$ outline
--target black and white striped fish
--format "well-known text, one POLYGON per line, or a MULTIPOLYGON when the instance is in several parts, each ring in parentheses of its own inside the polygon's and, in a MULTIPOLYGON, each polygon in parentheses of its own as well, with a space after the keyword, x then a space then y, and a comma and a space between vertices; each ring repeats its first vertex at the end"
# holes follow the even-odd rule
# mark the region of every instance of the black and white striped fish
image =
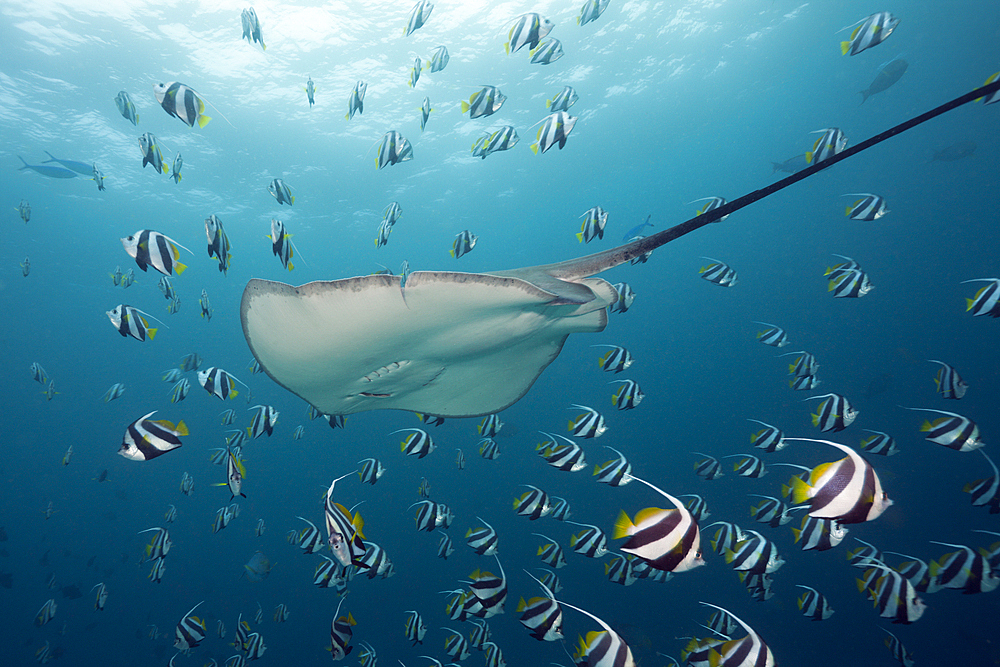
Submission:
POLYGON ((499 457, 500 453, 499 447, 495 440, 491 438, 483 438, 478 442, 479 452, 483 459, 494 460, 499 457))
POLYGON ((517 51, 526 45, 531 49, 536 48, 540 40, 547 36, 554 26, 553 22, 537 13, 526 13, 516 18, 508 33, 508 40, 505 44, 505 50, 508 55, 517 51))
POLYGON ((878 12, 862 20, 852 33, 849 40, 840 42, 842 55, 856 55, 869 48, 876 46, 889 37, 898 25, 900 21, 888 12, 878 12))
POLYGON ((450 55, 447 48, 444 46, 438 46, 435 50, 425 67, 431 73, 439 72, 446 67, 450 60, 450 55))
POLYGON ((550 513, 551 508, 547 494, 537 487, 525 484, 530 490, 525 492, 519 497, 514 499, 513 504, 513 508, 516 513, 521 516, 526 516, 531 520, 536 520, 550 513))
POLYGON ((358 473, 361 482, 374 485, 384 473, 385 469, 382 463, 377 458, 368 458, 358 462, 361 467, 358 473))
POLYGON ((573 436, 587 439, 599 437, 607 430, 603 416, 597 411, 592 408, 583 405, 573 404, 569 409, 579 408, 586 411, 586 412, 569 421, 568 430, 571 431, 573 436))
POLYGON ((269 436, 273 433, 273 428, 276 423, 279 414, 277 410, 271 406, 265 405, 258 405, 247 410, 256 410, 252 418, 251 424, 247 429, 248 436, 252 439, 256 439, 265 434, 269 436))
POLYGON ((723 458, 727 458, 742 457, 734 465, 734 472, 741 476, 751 478, 757 478, 765 476, 768 471, 762 460, 758 457, 751 455, 741 455, 737 454, 724 456, 723 458))
POLYGON ((255 632, 248 635, 245 646, 245 660, 256 660, 262 657, 262 656, 266 650, 262 637, 259 633, 255 632))
POLYGON ((712 262, 698 270, 702 278, 713 284, 725 287, 731 287, 736 285, 738 277, 736 271, 723 262, 707 257, 702 257, 712 262))
POLYGON ((554 146, 558 146, 560 150, 565 146, 568 136, 572 131, 578 119, 569 115, 566 111, 559 111, 550 114, 540 121, 541 126, 536 135, 536 141, 530 147, 534 154, 544 153, 554 146))
POLYGON ((240 393, 235 388, 235 384, 240 381, 223 369, 215 367, 211 367, 198 372, 198 377, 199 383, 206 391, 222 400, 234 398, 240 393))
POLYGON ((940 364, 941 368, 939 368, 935 381, 937 388, 937 392, 941 394, 942 398, 957 400, 963 398, 968 388, 968 384, 965 382, 954 368, 944 362, 936 360, 928 360, 929 362, 940 364))
POLYGON ((344 600, 345 599, 341 598, 331 624, 331 646, 327 648, 331 653, 333 660, 342 660, 350 653, 353 648, 349 643, 353 636, 353 626, 357 624, 350 612, 347 616, 338 616, 344 600))
POLYGON ((630 554, 624 556, 620 554, 612 554, 611 560, 605 563, 605 574, 610 582, 625 586, 629 586, 635 583, 638 578, 635 573, 633 567, 633 561, 637 562, 636 557, 630 554))
POLYGON ((757 340, 767 345, 774 347, 783 347, 790 344, 785 330, 775 325, 758 321, 754 321, 754 323, 763 325, 769 328, 757 333, 757 340))
POLYGON ((857 580, 859 589, 864 591, 874 603, 881 617, 890 619, 892 623, 908 624, 920 619, 927 607, 918 596, 910 581, 898 572, 881 563, 872 563, 870 569, 866 571, 862 579, 857 580))
POLYGON ((322 588, 326 588, 330 587, 332 583, 335 583, 335 576, 339 565, 333 560, 321 554, 320 556, 325 560, 316 566, 313 578, 313 584, 318 587, 322 588))
POLYGON ((702 496, 695 494, 681 494, 677 497, 688 497, 692 499, 685 502, 685 506, 697 522, 705 521, 711 514, 707 506, 707 502, 702 496))
POLYGON ((470 576, 471 581, 469 589, 482 606, 481 612, 477 611, 474 615, 478 617, 489 618, 497 614, 502 613, 508 592, 505 575, 498 557, 494 553, 500 572, 499 576, 487 571, 475 570, 470 576))
POLYGON ((298 533, 298 544, 305 554, 311 554, 322 548, 323 544, 322 538, 319 529, 310 521, 302 517, 297 517, 310 525, 298 533))
POLYGON ((455 236, 450 252, 451 256, 457 259, 470 252, 475 246, 479 238, 468 230, 464 230, 455 236))
MULTIPOLYGON (((709 663, 715 667, 773 667, 775 663, 774 656, 770 649, 760 636, 748 625, 738 617, 727 611, 727 613, 749 634, 739 639, 733 639, 711 647, 709 651, 709 663)), ((700 603, 721 611, 726 611, 720 607, 706 602, 700 603)))
POLYGON ((794 390, 811 390, 817 388, 821 382, 813 375, 806 375, 804 376, 799 376, 789 381, 789 386, 794 390))
POLYGON ((696 474, 706 480, 713 480, 723 476, 721 464, 717 458, 698 452, 691 452, 703 458, 693 464, 696 474))
POLYGON ((43 605, 36 614, 35 619, 35 625, 39 627, 46 624, 52 620, 57 609, 57 605, 54 599, 48 599, 43 605))
POLYGON ((634 302, 636 296, 636 292, 628 283, 622 282, 612 285, 619 296, 612 305, 608 306, 611 312, 615 312, 624 313, 628 311, 634 302))
POLYGON ((858 413, 844 396, 832 393, 811 397, 803 400, 824 399, 818 407, 817 413, 811 415, 813 425, 818 427, 823 432, 835 432, 842 431, 856 419, 858 413))
POLYGON ((976 480, 967 484, 962 488, 964 492, 971 494, 973 506, 987 506, 991 514, 1000 513, 1000 471, 984 450, 979 449, 993 470, 993 476, 988 478, 976 480))
POLYGON ((416 506, 419 507, 414 518, 417 531, 433 532, 440 523, 437 503, 430 500, 422 500, 411 505, 409 510, 416 506))
POLYGON ((561 42, 558 39, 552 38, 543 42, 529 52, 531 57, 530 63, 535 64, 550 64, 561 58, 564 54, 561 42))
POLYGON ((812 150, 805 152, 806 162, 811 165, 819 163, 832 157, 846 149, 848 143, 848 139, 839 128, 827 128, 819 130, 813 132, 823 134, 814 144, 812 150))
POLYGON ((461 111, 464 115, 468 111, 470 119, 489 116, 497 112, 501 107, 507 98, 496 86, 482 86, 482 88, 471 95, 468 101, 461 101, 461 111))
POLYGON ((413 156, 413 151, 411 143, 405 137, 395 130, 389 130, 378 143, 376 159, 376 167, 379 169, 405 161, 411 160, 413 156))
POLYGON ((159 527, 155 527, 138 532, 138 534, 149 532, 156 532, 150 543, 146 547, 144 560, 147 561, 155 560, 164 558, 169 552, 172 545, 169 533, 165 528, 159 527))
POLYGON ((178 261, 180 256, 179 249, 189 250, 168 237, 158 232, 150 230, 139 230, 130 236, 120 239, 125 250, 135 261, 139 268, 145 272, 150 266, 167 277, 176 272, 179 276, 187 267, 178 261))
POLYGON ((612 348, 598 359, 598 365, 605 371, 619 373, 626 369, 633 363, 633 359, 628 350, 623 347, 612 345, 591 345, 591 347, 605 347, 612 348))
MULTIPOLYGON (((821 551, 828 550, 838 545, 846 536, 848 530, 834 519, 804 516, 800 528, 792 528, 796 543, 801 543, 801 550, 814 550, 821 551)), ((800 509, 796 507, 791 509, 800 509)))
POLYGON ((467 659, 472 654, 469 650, 469 642, 461 632, 445 627, 440 628, 452 634, 445 638, 444 646, 446 654, 459 661, 467 659))
POLYGON ((798 584, 797 587, 807 590, 797 601, 798 607, 805 617, 815 621, 827 620, 834 612, 826 598, 814 588, 804 585, 798 584))
POLYGON ((551 497, 553 509, 551 515, 554 519, 561 521, 566 521, 570 515, 570 507, 568 501, 562 497, 551 497))
POLYGON ((97 593, 95 597, 94 609, 99 611, 103 611, 105 607, 108 595, 107 588, 105 584, 102 582, 95 585, 91 590, 97 589, 97 593))
POLYGON ((585 524, 572 521, 566 522, 583 527, 586 529, 570 537, 570 547, 577 553, 593 558, 602 558, 607 552, 607 538, 603 531, 595 525, 585 524))
POLYGON ((630 648, 623 639, 602 620, 596 616, 580 608, 562 601, 556 600, 557 603, 579 612, 589 617, 602 627, 604 631, 591 631, 585 637, 579 637, 573 659, 578 666, 589 667, 636 667, 636 663, 630 648))
POLYGON ((156 137, 151 132, 146 132, 138 138, 138 142, 143 159, 143 169, 147 164, 151 164, 156 172, 168 173, 169 167, 164 163, 163 156, 158 144, 156 137))
POLYGON ((409 456, 415 456, 418 458, 423 458, 428 454, 435 450, 436 446, 431 437, 427 432, 417 428, 405 428, 391 432, 390 435, 401 432, 411 432, 401 443, 400 451, 409 456))
POLYGON ((484 642, 483 647, 485 655, 485 663, 486 667, 505 667, 506 663, 503 657, 502 651, 498 645, 493 642, 484 642))
POLYGON ((470 528, 465 535, 467 543, 478 555, 493 555, 497 553, 498 539, 496 531, 486 522, 477 516, 476 518, 486 526, 474 529, 470 528))
POLYGON ((175 81, 168 84, 159 83, 153 86, 155 96, 157 101, 168 114, 181 120, 191 128, 196 122, 201 129, 212 119, 205 114, 205 104, 202 98, 192 89, 186 85, 175 81))
POLYGON ((847 552, 846 556, 851 565, 862 569, 866 569, 874 562, 883 562, 883 555, 881 551, 872 544, 858 538, 854 538, 859 542, 861 542, 862 546, 847 552))
POLYGON ((580 243, 590 243, 594 238, 603 239, 604 231, 607 222, 608 214, 604 209, 599 206, 594 206, 579 217, 584 218, 580 232, 575 235, 580 243))
POLYGON ((889 636, 885 638, 884 642, 885 646, 889 649, 894 659, 905 667, 914 667, 915 663, 912 654, 907 650, 899 639, 893 633, 883 629, 889 636))
POLYGON ((994 318, 1000 317, 1000 279, 994 278, 981 278, 962 281, 962 284, 973 282, 985 282, 990 283, 983 287, 971 298, 967 298, 967 312, 972 312, 973 316, 980 316, 987 315, 994 318))
POLYGON ((706 527, 706 529, 716 525, 720 526, 711 540, 710 544, 713 551, 718 554, 724 554, 726 549, 733 549, 737 543, 745 538, 744 532, 734 523, 722 521, 718 521, 706 527))
POLYGON ((291 241, 291 234, 288 234, 282 221, 272 218, 271 221, 271 233, 268 237, 272 242, 272 253, 279 258, 284 268, 290 270, 294 270, 294 265, 290 260, 295 254, 294 246, 291 241))
POLYGON ((867 273, 859 269, 853 269, 842 273, 830 279, 828 283, 828 292, 831 292, 835 298, 858 298, 865 295, 874 288, 867 273))
POLYGON ((146 317, 156 320, 156 318, 132 306, 120 304, 113 309, 105 312, 113 325, 122 337, 132 337, 137 340, 144 341, 148 338, 153 340, 158 330, 157 328, 150 328, 146 317))
MULTIPOLYGON (((711 196, 694 200, 687 204, 692 204, 699 201, 706 201, 706 204, 696 211, 696 215, 703 215, 712 211, 726 204, 727 200, 724 198, 716 196, 711 196)), ((728 213, 713 222, 720 222, 729 217, 728 213)))
POLYGON ((412 642, 413 647, 418 643, 422 644, 427 629, 420 614, 414 610, 404 612, 407 616, 404 625, 404 635, 408 641, 412 642))
POLYGON ((886 203, 884 197, 869 193, 850 193, 842 196, 860 196, 861 198, 850 205, 846 207, 846 216, 854 220, 869 221, 873 221, 878 219, 889 212, 886 207, 886 203))
POLYGON ((632 478, 649 487, 670 501, 676 509, 647 508, 639 511, 632 520, 623 510, 619 515, 614 527, 613 539, 628 537, 628 541, 619 548, 623 552, 633 554, 650 564, 655 569, 673 572, 683 572, 705 564, 701 556, 699 526, 691 513, 679 500, 646 481, 636 477, 632 478))
POLYGON ((204 601, 197 603, 187 614, 186 613, 178 623, 175 629, 175 638, 173 646, 181 651, 186 652, 197 646, 204 640, 206 631, 204 621, 191 615, 204 601))
POLYGON ((540 641, 555 641, 563 639, 562 626, 562 611, 555 599, 552 591, 544 584, 529 573, 532 578, 541 585, 547 597, 535 597, 528 600, 521 598, 516 610, 521 616, 519 620, 529 631, 530 635, 540 641))
POLYGON ((933 421, 925 420, 919 431, 926 433, 925 439, 957 451, 966 452, 977 449, 985 445, 980 436, 978 425, 970 419, 955 413, 933 409, 913 408, 906 408, 910 410, 936 413, 946 415, 933 421))
POLYGON ((454 551, 453 543, 450 537, 444 532, 439 530, 442 536, 437 549, 437 556, 443 559, 447 559, 454 551))
POLYGON ((546 100, 546 108, 553 112, 558 111, 568 111, 569 108, 578 101, 579 97, 574 88, 570 86, 565 86, 555 97, 546 100))
POLYGON ((586 467, 586 463, 583 449, 575 442, 563 436, 542 432, 550 439, 537 445, 536 450, 543 459, 550 465, 560 470, 574 472, 581 470, 586 467), (559 443, 555 438, 561 438, 567 442, 559 443))
POLYGON ((225 274, 227 274, 231 258, 230 247, 230 242, 220 219, 214 213, 205 219, 205 226, 207 242, 207 249, 209 257, 215 256, 218 261, 218 269, 225 274))
POLYGON ((623 454, 619 451, 609 446, 606 447, 618 454, 618 458, 610 460, 601 465, 595 465, 593 474, 599 483, 607 484, 613 487, 623 486, 633 480, 630 474, 632 469, 631 465, 623 454))
POLYGON ((552 567, 558 569, 566 565, 563 549, 555 540, 539 533, 532 534, 544 538, 549 543, 541 545, 538 549, 537 554, 543 562, 552 567))
POLYGON ((798 351, 783 354, 777 356, 801 355, 793 363, 789 364, 789 374, 798 377, 811 376, 815 376, 820 366, 817 362, 815 356, 805 351, 798 351))
POLYGON ((884 553, 894 555, 909 559, 909 560, 899 563, 894 569, 910 581, 917 593, 924 593, 928 590, 931 580, 928 563, 916 557, 896 552, 887 551, 884 553))
POLYGON ((412 9, 403 34, 405 38, 424 25, 429 18, 434 8, 434 4, 428 0, 418 0, 412 9))
POLYGON ((786 524, 791 521, 792 517, 789 513, 790 507, 785 503, 779 499, 774 497, 756 494, 748 494, 751 496, 765 499, 756 506, 751 506, 750 511, 751 516, 755 521, 766 524, 772 527, 776 527, 786 524))
POLYGON ((363 558, 367 549, 363 541, 364 536, 361 531, 364 523, 359 513, 353 514, 342 505, 333 501, 332 494, 336 483, 353 473, 348 473, 333 480, 325 496, 324 510, 325 522, 327 533, 327 544, 339 563, 345 567, 352 564, 360 566, 364 565, 363 558))
POLYGON ((762 449, 766 452, 771 453, 785 448, 787 444, 784 440, 784 434, 779 428, 758 420, 752 419, 747 419, 766 427, 750 435, 751 444, 755 447, 762 449))
POLYGON ((128 459, 136 461, 146 461, 157 457, 182 445, 180 438, 189 434, 187 427, 183 421, 179 421, 176 425, 166 420, 152 420, 148 419, 157 412, 153 411, 133 422, 127 427, 118 453, 128 459))
POLYGON ((736 544, 735 549, 726 549, 725 554, 726 562, 732 566, 734 570, 743 571, 754 574, 771 574, 781 567, 786 561, 778 554, 775 544, 757 531, 747 530, 745 538, 736 544))
POLYGON ((387 554, 384 548, 374 542, 362 541, 365 548, 365 553, 360 559, 361 565, 355 564, 351 571, 356 572, 364 570, 368 579, 373 579, 380 575, 386 578, 391 576, 392 563, 387 554))
POLYGON ((843 524, 858 523, 875 520, 893 503, 882 488, 880 479, 870 464, 852 449, 844 445, 828 441, 799 438, 789 440, 815 442, 832 446, 847 454, 845 458, 832 462, 820 464, 811 470, 808 481, 794 475, 782 492, 789 490, 795 504, 810 502, 809 516, 834 519, 843 524))
POLYGON ((619 383, 623 385, 612 395, 612 403, 620 410, 629 410, 634 408, 643 400, 644 395, 638 383, 629 379, 623 380, 614 380, 609 383, 619 383))
POLYGON ((935 544, 958 549, 958 551, 946 554, 936 561, 929 562, 930 584, 926 592, 932 593, 945 588, 957 589, 966 594, 989 592, 995 590, 1000 584, 1000 573, 994 573, 985 555, 985 550, 975 551, 968 546, 931 541, 935 544))
POLYGON ((364 99, 367 88, 366 82, 362 81, 358 81, 352 90, 349 100, 349 108, 348 112, 345 116, 345 120, 350 120, 357 113, 363 113, 364 99))
POLYGON ((863 429, 866 431, 875 434, 861 440, 859 446, 860 450, 873 454, 888 456, 896 454, 899 450, 896 446, 895 440, 886 433, 869 429, 863 429))
POLYGON ((497 414, 490 414, 483 418, 482 422, 477 427, 479 435, 486 437, 494 437, 502 429, 503 423, 497 414))
POLYGON ((484 137, 482 159, 496 152, 509 150, 515 146, 519 141, 519 136, 513 126, 506 125, 484 137))

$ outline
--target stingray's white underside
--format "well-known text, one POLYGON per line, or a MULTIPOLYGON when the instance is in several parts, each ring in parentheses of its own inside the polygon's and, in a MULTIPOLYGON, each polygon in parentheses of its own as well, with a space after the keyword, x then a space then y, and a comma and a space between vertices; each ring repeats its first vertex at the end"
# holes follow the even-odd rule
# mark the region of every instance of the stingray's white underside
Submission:
POLYGON ((251 280, 242 296, 241 317, 245 335, 255 357, 270 377, 326 414, 343 415, 374 409, 399 409, 449 417, 478 416, 498 412, 520 399, 558 354, 569 333, 603 331, 607 322, 607 307, 618 297, 613 287, 601 278, 580 278, 570 282, 548 279, 544 288, 515 276, 445 272, 416 272, 409 275, 402 290, 399 277, 383 275, 310 283, 297 287, 271 281, 251 280))

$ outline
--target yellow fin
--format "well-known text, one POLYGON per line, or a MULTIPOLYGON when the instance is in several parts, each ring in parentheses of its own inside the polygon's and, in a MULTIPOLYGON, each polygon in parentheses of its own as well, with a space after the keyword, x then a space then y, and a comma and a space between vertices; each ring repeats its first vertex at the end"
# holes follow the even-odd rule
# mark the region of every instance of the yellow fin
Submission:
POLYGON ((154 339, 155 335, 158 330, 157 328, 150 328, 146 330, 147 335, 150 340, 154 339))
POLYGON ((211 117, 204 115, 200 115, 198 119, 198 124, 200 128, 204 128, 211 120, 211 117))
POLYGON ((635 530, 635 525, 623 509, 615 522, 612 533, 613 539, 620 539, 620 538, 632 535, 635 530))

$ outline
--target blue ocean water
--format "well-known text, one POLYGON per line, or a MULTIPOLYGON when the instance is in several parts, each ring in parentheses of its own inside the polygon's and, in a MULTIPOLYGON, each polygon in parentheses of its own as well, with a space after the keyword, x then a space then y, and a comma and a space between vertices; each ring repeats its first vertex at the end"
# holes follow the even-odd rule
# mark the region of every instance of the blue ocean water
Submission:
MULTIPOLYGON (((920 664, 997 663, 998 594, 934 593, 924 617, 908 628, 886 625, 858 589, 844 553, 865 541, 928 560, 950 551, 930 540, 980 547, 997 540, 971 530, 1000 531, 999 517, 971 504, 961 487, 991 473, 982 455, 950 451, 922 439, 919 416, 899 406, 952 410, 976 420, 990 453, 1000 426, 995 409, 999 363, 993 319, 972 317, 963 307, 979 286, 960 281, 997 276, 994 187, 998 168, 995 107, 964 106, 655 251, 648 264, 611 268, 602 278, 630 283, 639 296, 627 314, 613 314, 604 333, 574 335, 524 399, 504 411, 498 460, 478 457, 476 420, 449 420, 431 431, 439 448, 423 460, 403 457, 394 430, 421 425, 407 412, 352 414, 342 432, 308 419, 306 403, 247 367, 251 357, 239 324, 240 294, 251 277, 299 283, 369 274, 383 267, 485 272, 564 260, 613 246, 648 214, 656 232, 693 216, 701 196, 735 197, 777 180, 770 166, 811 149, 817 128, 840 127, 853 144, 972 89, 999 68, 997 12, 992 2, 901 2, 882 8, 859 2, 612 2, 600 20, 580 28, 578 2, 437 3, 426 26, 403 38, 410 3, 256 4, 267 49, 240 40, 240 3, 2 2, 0 85, 0 180, 6 222, 0 290, 9 321, 0 331, 7 371, 1 454, 0 573, 11 574, 11 588, 0 588, 0 639, 12 664, 28 663, 45 642, 75 664, 168 664, 175 623, 200 600, 209 638, 175 666, 226 661, 238 615, 264 610, 265 664, 323 661, 338 595, 310 584, 319 556, 305 556, 284 538, 302 515, 321 526, 323 490, 363 458, 377 455, 389 470, 373 488, 349 478, 337 486, 340 503, 360 506, 367 538, 383 546, 396 566, 392 579, 355 578, 343 606, 358 622, 353 635, 377 648, 381 664, 445 662, 443 625, 468 632, 471 626, 446 619, 442 591, 461 587, 473 570, 497 568, 465 547, 463 535, 481 517, 496 527, 510 592, 506 612, 488 621, 509 665, 570 664, 560 644, 535 642, 515 619, 516 599, 536 596, 538 531, 567 548, 559 597, 604 619, 624 637, 642 665, 667 664, 708 616, 700 600, 728 608, 759 632, 782 665, 893 664, 881 628, 890 627, 920 664), (776 467, 763 479, 697 479, 692 450, 718 456, 750 452, 751 418, 779 425, 792 437, 818 437, 805 396, 833 391, 848 396, 861 415, 833 440, 854 446, 871 428, 892 433, 902 451, 891 458, 869 456, 894 504, 875 522, 852 526, 845 542, 827 553, 800 552, 788 527, 762 529, 788 561, 774 576, 774 598, 755 603, 726 562, 705 546, 707 565, 662 583, 611 584, 599 563, 568 551, 573 526, 515 516, 510 504, 530 483, 571 501, 573 519, 611 529, 618 513, 662 504, 662 499, 638 484, 608 489, 587 472, 563 473, 543 464, 534 451, 541 430, 563 434, 574 403, 603 411, 609 432, 583 444, 591 465, 624 451, 637 475, 674 494, 703 494, 713 516, 751 528, 748 493, 778 495, 787 473, 776 467), (213 535, 214 512, 228 503, 224 470, 209 463, 207 451, 225 444, 218 413, 232 406, 245 427, 257 402, 281 412, 275 432, 244 447, 247 471, 240 517, 213 535), (155 272, 141 273, 117 240, 143 228, 161 231, 193 251, 174 283, 182 309, 168 315, 155 272), (191 351, 249 384, 254 402, 219 401, 194 384, 187 399, 174 405, 161 375, 191 351), (116 455, 126 425, 150 411, 191 428, 182 448, 150 462, 134 463, 116 455), (548 66, 530 64, 527 49, 505 56, 506 21, 530 10, 551 18, 567 55, 548 66), (455 512, 453 557, 436 559, 437 534, 416 533, 410 509, 422 476, 455 512), (577 89, 576 125, 565 147, 535 156, 529 149, 548 100, 567 84, 577 89), (840 55, 838 30, 878 10, 892 11, 902 22, 886 42, 854 57, 840 55), (157 108, 153 84, 185 82, 210 102, 208 126, 192 129, 157 108), (162 525, 169 503, 179 510, 162 584, 147 581, 140 530, 162 525), (855 258, 870 275, 874 289, 861 299, 832 299, 823 275, 838 254, 855 258), (154 341, 120 338, 103 314, 124 302, 164 320, 154 341), (52 179, 19 167, 48 160, 47 154, 97 165, 107 177, 104 193, 86 178, 52 179), (158 136, 167 162, 185 156, 181 182, 142 168, 136 138, 145 131, 158 136), (782 351, 816 354, 822 385, 814 392, 791 392, 782 351), (522 139, 514 149, 479 161, 468 150, 481 132, 513 124, 522 139), (204 219, 221 217, 233 245, 227 276, 204 253, 204 219), (413 160, 376 171, 374 143, 394 128, 413 142, 413 160), (891 212, 873 223, 846 219, 843 193, 881 193, 891 212), (483 85, 496 85, 509 97, 497 115, 470 121, 459 105, 483 85), (971 386, 962 401, 941 400, 927 358, 948 361, 971 386), (837 613, 819 624, 800 616, 796 583, 820 588, 837 613), (299 250, 291 273, 270 253, 269 219, 282 219, 299 250), (596 204, 610 212, 606 237, 583 247, 575 239, 582 213, 596 204), (619 377, 599 370, 595 344, 624 344, 637 361, 619 377), (858 104, 883 63, 901 55, 910 66, 898 84, 858 104), (726 290, 699 279, 702 255, 722 259, 739 272, 739 284, 726 290), (608 400, 621 376, 639 381, 647 397, 634 411, 618 412, 608 400), (452 55, 448 66, 408 87, 411 64, 443 43, 452 55), (779 351, 759 344, 754 319, 780 324, 793 342, 779 351), (387 246, 374 246, 382 210, 394 200, 404 209, 387 246), (403 638, 404 610, 419 610, 429 629, 422 647, 403 638), (248 582, 242 566, 259 549, 275 564, 265 582, 248 582), (466 228, 480 236, 474 251, 456 261, 447 254, 455 235, 466 228), (357 80, 369 82, 364 113, 345 121, 348 95, 357 80), (931 160, 934 152, 962 142, 977 144, 973 156, 949 162, 931 160), (48 401, 27 370, 34 361, 44 366, 59 393, 48 401), (295 206, 279 206, 265 188, 276 177, 293 187, 295 206), (113 99, 128 90, 140 113, 136 128, 118 113, 113 99), (36 629, 33 614, 52 596, 59 606, 53 622, 36 629), (95 612, 89 588, 102 580, 109 589, 107 608, 95 612), (136 268, 137 282, 124 291, 108 275, 136 268), (74 600, 46 587, 53 574, 58 587, 77 585, 85 596, 74 600), (215 310, 210 322, 200 317, 197 300, 205 288, 215 310), (106 404, 100 397, 116 381, 127 385, 124 397, 106 404), (418 108, 426 95, 434 110, 421 133, 418 108), (184 471, 196 478, 192 497, 178 491, 184 471), (284 625, 270 619, 279 602, 290 608, 284 625), (312 77, 317 105, 310 109, 303 87, 312 77), (23 199, 33 211, 26 225, 15 210, 23 199), (467 455, 466 470, 455 469, 455 447, 467 455), (214 633, 217 618, 229 628, 225 641, 214 633), (167 636, 148 639, 150 624, 167 636)), ((797 443, 764 459, 811 466, 840 457, 821 445, 797 443)), ((567 646, 597 625, 567 609, 567 646)))

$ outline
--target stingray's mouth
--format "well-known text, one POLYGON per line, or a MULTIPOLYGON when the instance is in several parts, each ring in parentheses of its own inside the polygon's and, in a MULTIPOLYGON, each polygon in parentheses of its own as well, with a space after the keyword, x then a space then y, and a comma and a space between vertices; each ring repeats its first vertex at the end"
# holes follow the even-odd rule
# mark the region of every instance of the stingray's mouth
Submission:
POLYGON ((378 393, 364 392, 360 392, 359 395, 368 398, 389 398, 393 395, 389 393, 378 393))

